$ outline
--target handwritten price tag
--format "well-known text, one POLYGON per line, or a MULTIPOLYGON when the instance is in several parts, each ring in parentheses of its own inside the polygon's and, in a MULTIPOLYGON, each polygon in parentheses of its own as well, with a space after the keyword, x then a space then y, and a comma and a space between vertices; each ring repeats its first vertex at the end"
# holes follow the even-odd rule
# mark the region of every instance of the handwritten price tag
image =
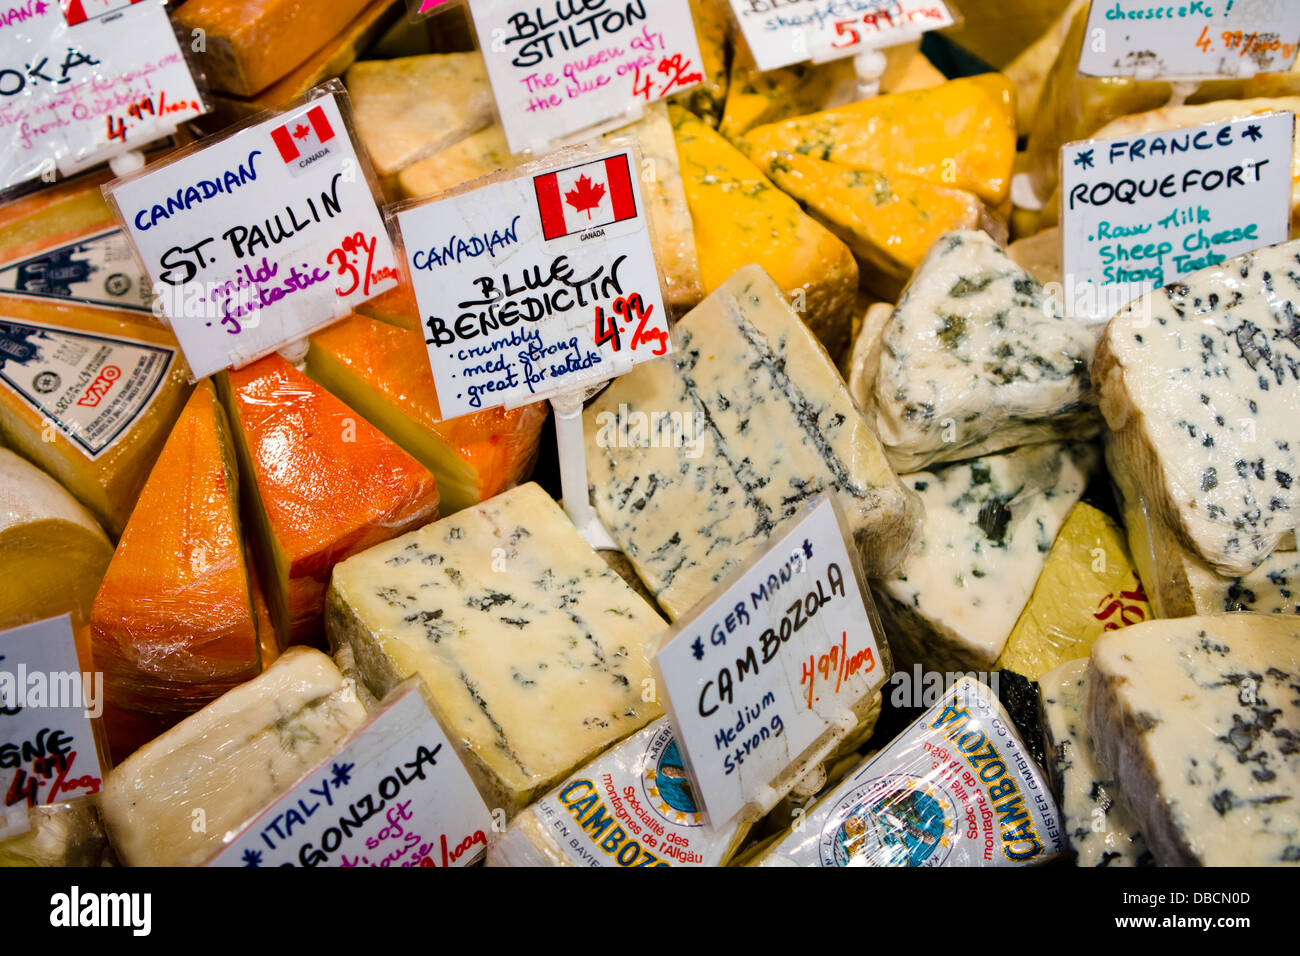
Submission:
POLYGON ((199 377, 252 360, 351 311, 353 306, 397 286, 397 261, 341 112, 337 82, 320 88, 312 99, 201 150, 104 187, 145 266, 194 374, 199 377))
POLYGON ((684 91, 702 82, 701 56, 687 0, 582 0, 581 4, 562 0, 468 0, 510 149, 515 152, 540 148, 583 130, 630 114, 646 104, 684 91))

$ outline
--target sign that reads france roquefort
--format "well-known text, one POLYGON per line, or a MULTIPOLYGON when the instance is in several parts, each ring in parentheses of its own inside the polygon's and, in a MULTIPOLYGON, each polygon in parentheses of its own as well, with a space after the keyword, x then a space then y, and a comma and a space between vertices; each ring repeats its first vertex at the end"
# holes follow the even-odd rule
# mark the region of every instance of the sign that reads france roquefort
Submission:
POLYGON ((468 0, 509 147, 516 152, 564 140, 572 134, 640 110, 645 105, 679 93, 703 82, 702 61, 688 0, 468 0))
POLYGON ((680 624, 656 656, 670 712, 694 784, 712 825, 718 828, 751 802, 759 802, 770 783, 820 741, 830 741, 854 729, 863 706, 888 677, 889 664, 874 633, 841 522, 829 497, 823 497, 804 518, 774 542, 755 563, 710 603, 680 624))
POLYGON ((760 70, 769 71, 808 60, 823 61, 855 55, 865 51, 902 43, 922 33, 951 26, 956 22, 949 5, 939 0, 730 0, 732 9, 760 70))
POLYGON ((428 351, 443 416, 449 419, 495 406, 516 406, 618 376, 640 362, 667 355, 671 348, 659 278, 631 150, 625 150, 570 161, 572 165, 525 173, 452 197, 406 209, 395 214, 426 333, 428 351))
POLYGON ((353 306, 397 286, 396 257, 340 108, 340 87, 330 84, 294 107, 184 157, 104 187, 141 258, 194 374, 200 377, 247 362, 350 312, 353 306))
POLYGON ((1067 144, 1061 153, 1064 277, 1067 308, 1076 318, 1103 322, 1134 298, 1226 259, 1287 240, 1291 205, 1294 114, 1273 112, 1230 121, 1111 140, 1067 144))

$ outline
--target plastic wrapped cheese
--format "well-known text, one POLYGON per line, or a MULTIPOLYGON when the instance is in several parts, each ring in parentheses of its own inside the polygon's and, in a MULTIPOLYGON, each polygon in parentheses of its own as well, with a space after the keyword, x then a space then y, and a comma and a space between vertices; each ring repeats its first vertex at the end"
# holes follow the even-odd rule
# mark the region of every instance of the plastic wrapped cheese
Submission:
POLYGON ((879 365, 884 330, 894 312, 894 305, 887 302, 877 302, 870 305, 865 311, 861 325, 855 336, 854 343, 848 359, 845 378, 849 386, 850 393, 860 408, 870 408, 872 387, 879 365))
POLYGON ((1017 130, 1022 135, 1027 135, 1032 126, 1044 85, 1077 12, 1088 6, 1089 0, 1070 0, 1069 4, 1051 26, 1034 42, 1018 54, 1002 71, 1013 83, 1016 89, 1017 130))
POLYGON ((97 867, 103 863, 108 846, 98 812, 88 800, 37 807, 29 811, 30 829, 25 833, 0 840, 0 867, 97 867))
POLYGON ((495 123, 430 156, 408 165, 397 174, 403 198, 418 199, 435 195, 500 170, 507 170, 516 165, 516 158, 510 152, 501 124, 495 123))

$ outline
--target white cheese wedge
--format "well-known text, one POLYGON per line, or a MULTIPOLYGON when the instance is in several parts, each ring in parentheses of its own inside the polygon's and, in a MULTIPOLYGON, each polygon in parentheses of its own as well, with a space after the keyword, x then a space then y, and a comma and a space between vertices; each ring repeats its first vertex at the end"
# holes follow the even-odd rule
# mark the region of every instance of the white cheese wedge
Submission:
POLYGON ((861 408, 871 408, 873 384, 878 371, 884 330, 893 314, 894 306, 886 301, 870 305, 866 311, 856 335, 848 361, 847 381, 851 395, 861 408))

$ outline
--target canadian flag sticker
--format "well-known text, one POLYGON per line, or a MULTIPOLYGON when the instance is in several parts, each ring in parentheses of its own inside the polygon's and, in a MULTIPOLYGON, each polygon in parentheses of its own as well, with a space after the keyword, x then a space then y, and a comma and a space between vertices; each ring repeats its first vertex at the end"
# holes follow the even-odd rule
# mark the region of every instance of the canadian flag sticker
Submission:
POLYGON ((292 175, 298 175, 307 170, 310 165, 330 154, 329 143, 336 135, 323 107, 315 106, 271 131, 271 137, 279 153, 292 175))
POLYGON ((627 153, 606 159, 576 166, 535 177, 534 182, 545 240, 555 240, 575 233, 591 231, 614 223, 637 218, 638 214, 627 153))

